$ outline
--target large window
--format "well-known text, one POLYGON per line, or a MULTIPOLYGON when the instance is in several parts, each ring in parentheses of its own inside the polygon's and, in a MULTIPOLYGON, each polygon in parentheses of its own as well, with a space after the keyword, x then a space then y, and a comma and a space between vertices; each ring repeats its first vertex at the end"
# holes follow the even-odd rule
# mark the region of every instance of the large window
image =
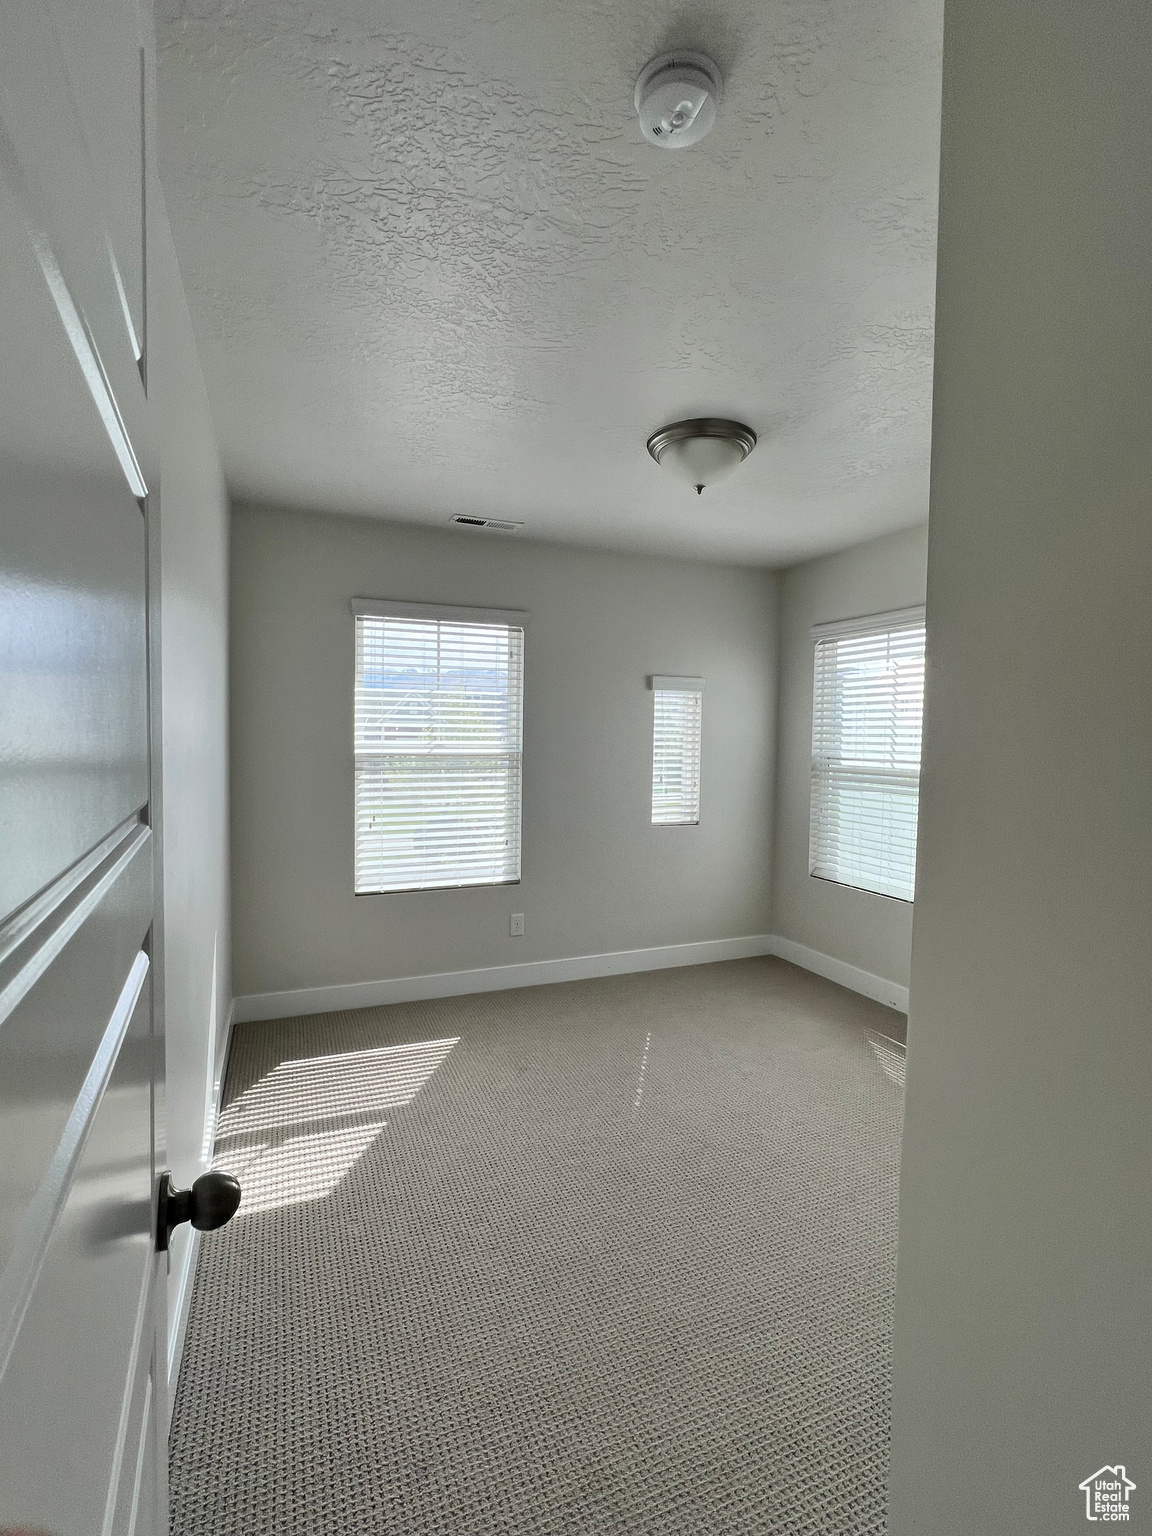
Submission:
POLYGON ((909 902, 914 898, 925 635, 923 608, 817 627, 813 632, 815 648, 811 790, 810 874, 909 902))
POLYGON ((661 826, 686 826, 699 824, 700 815, 700 794, 703 679, 653 675, 650 682, 654 695, 652 793, 651 824, 661 826))
POLYGON ((515 883, 520 877, 524 615, 356 599, 353 604, 356 629, 355 674, 355 889, 357 894, 515 883))

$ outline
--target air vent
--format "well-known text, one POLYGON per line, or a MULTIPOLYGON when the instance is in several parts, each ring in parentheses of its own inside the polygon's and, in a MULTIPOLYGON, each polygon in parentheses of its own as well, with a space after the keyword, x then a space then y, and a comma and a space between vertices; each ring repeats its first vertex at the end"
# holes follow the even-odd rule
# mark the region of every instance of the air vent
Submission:
POLYGON ((524 526, 521 522, 482 518, 464 515, 454 515, 450 520, 455 524, 470 527, 486 529, 492 531, 509 533, 517 531, 524 526))

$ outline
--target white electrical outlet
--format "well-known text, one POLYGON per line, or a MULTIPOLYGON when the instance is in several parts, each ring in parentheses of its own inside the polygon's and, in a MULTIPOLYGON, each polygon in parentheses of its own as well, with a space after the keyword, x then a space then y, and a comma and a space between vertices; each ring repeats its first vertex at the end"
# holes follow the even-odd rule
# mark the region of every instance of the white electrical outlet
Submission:
POLYGON ((524 936, 524 913, 513 913, 510 917, 510 936, 515 937, 520 937, 524 936))

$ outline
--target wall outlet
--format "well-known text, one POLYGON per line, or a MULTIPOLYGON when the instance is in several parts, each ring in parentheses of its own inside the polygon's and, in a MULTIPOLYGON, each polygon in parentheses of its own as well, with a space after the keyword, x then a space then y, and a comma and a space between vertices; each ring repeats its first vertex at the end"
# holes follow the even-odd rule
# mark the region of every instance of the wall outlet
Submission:
POLYGON ((513 913, 510 917, 510 937, 520 937, 524 936, 524 913, 513 913))

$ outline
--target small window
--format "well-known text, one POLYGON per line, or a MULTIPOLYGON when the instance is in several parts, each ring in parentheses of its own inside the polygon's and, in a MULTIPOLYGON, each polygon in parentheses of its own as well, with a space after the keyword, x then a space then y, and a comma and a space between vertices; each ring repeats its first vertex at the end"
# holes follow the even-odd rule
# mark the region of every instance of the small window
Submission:
POLYGON ((815 644, 811 794, 810 871, 813 876, 911 902, 914 896, 925 647, 923 608, 819 627, 813 631, 815 644))
POLYGON ((355 603, 355 892, 361 894, 516 883, 520 879, 524 615, 356 599, 355 603))
POLYGON ((700 797, 703 679, 653 676, 650 681, 654 699, 652 796, 651 823, 656 826, 697 826, 700 818, 700 797))

